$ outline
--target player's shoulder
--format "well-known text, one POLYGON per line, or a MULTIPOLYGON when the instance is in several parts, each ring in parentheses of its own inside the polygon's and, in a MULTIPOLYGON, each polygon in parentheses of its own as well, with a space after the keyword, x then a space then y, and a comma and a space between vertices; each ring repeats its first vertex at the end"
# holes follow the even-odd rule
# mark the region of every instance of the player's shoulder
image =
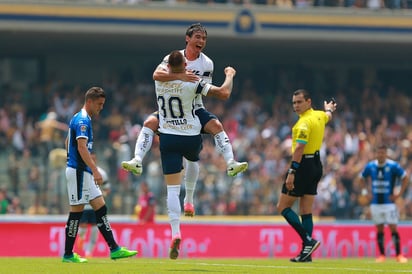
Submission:
POLYGON ((203 61, 201 62, 212 64, 213 66, 213 60, 205 54, 206 53, 201 52, 199 58, 203 61))

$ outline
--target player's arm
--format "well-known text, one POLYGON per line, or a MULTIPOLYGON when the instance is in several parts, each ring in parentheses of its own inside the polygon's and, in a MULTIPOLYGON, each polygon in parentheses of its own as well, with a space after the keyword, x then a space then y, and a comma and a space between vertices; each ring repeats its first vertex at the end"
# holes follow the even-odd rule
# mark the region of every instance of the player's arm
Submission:
POLYGON ((78 138, 77 140, 78 146, 77 144, 78 151, 81 157, 86 164, 88 166, 89 166, 92 171, 94 179, 96 183, 96 184, 100 185, 103 183, 103 179, 97 167, 95 162, 89 152, 87 146, 87 138, 78 138))
POLYGON ((186 82, 195 82, 199 80, 199 77, 192 72, 191 71, 187 71, 179 73, 172 73, 166 68, 161 64, 156 69, 153 74, 153 80, 163 82, 171 81, 176 80, 180 80, 186 82))
POLYGON ((401 181, 401 185, 400 189, 398 193, 394 194, 394 201, 400 197, 402 197, 406 190, 407 190, 409 181, 409 177, 405 172, 405 176, 402 177, 401 181))
POLYGON ((212 85, 211 86, 206 95, 206 96, 210 97, 214 97, 220 99, 225 100, 229 98, 231 94, 233 87, 233 79, 236 74, 236 70, 232 67, 226 67, 224 70, 225 75, 225 79, 223 84, 220 87, 212 85))

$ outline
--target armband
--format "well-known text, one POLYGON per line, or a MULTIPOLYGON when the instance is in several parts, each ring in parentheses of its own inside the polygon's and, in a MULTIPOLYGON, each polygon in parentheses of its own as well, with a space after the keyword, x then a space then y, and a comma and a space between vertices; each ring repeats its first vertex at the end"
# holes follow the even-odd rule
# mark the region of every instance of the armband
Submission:
POLYGON ((300 167, 300 163, 296 162, 297 161, 292 161, 290 168, 295 170, 295 171, 300 167))
POLYGON ((287 172, 289 174, 295 174, 296 172, 296 170, 291 168, 289 168, 287 172))

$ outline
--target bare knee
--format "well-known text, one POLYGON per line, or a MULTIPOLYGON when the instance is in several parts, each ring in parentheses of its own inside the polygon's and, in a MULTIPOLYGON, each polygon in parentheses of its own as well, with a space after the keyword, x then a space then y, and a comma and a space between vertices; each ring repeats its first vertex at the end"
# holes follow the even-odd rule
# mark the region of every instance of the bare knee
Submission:
POLYGON ((208 121, 204 127, 204 130, 208 133, 214 135, 215 135, 223 131, 223 126, 219 120, 215 119, 211 119, 209 122, 208 121))
POLYGON ((144 121, 143 126, 149 128, 154 131, 154 132, 158 130, 159 125, 159 121, 156 116, 151 115, 144 121))

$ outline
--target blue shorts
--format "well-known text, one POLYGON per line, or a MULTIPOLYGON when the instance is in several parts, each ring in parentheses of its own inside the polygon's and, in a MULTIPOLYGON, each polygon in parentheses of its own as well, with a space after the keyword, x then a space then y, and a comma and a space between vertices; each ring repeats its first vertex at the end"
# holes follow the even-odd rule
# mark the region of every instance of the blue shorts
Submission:
POLYGON ((161 160, 162 164, 163 174, 173 174, 178 173, 182 170, 183 164, 183 157, 190 161, 195 162, 199 160, 199 154, 202 149, 202 140, 201 135, 191 136, 184 136, 178 135, 166 134, 160 133, 160 144, 161 160))
POLYGON ((200 108, 195 111, 196 116, 198 116, 201 124, 202 125, 202 129, 201 132, 203 133, 207 133, 204 131, 204 127, 210 120, 214 119, 218 120, 218 119, 214 114, 209 112, 205 109, 204 108, 200 108))
POLYGON ((92 224, 96 224, 96 218, 95 211, 92 209, 85 209, 82 214, 82 216, 79 222, 81 223, 92 224))
MULTIPOLYGON (((208 112, 205 108, 200 108, 195 111, 195 115, 198 116, 199 119, 202 126, 201 133, 208 133, 204 131, 204 127, 210 120, 214 119, 218 120, 217 116, 212 113, 208 112)), ((156 117, 159 121, 159 113, 157 110, 150 115, 156 117)))

